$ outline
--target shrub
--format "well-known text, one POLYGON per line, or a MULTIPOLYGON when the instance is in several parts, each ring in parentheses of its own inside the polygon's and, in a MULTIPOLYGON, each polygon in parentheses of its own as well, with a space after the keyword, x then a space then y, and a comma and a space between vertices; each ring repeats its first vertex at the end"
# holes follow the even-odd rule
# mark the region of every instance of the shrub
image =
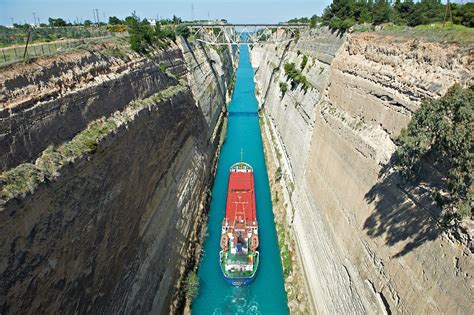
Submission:
POLYGON ((285 73, 291 80, 292 89, 301 84, 303 85, 303 89, 306 91, 311 86, 304 75, 297 69, 296 68, 295 63, 287 63, 284 65, 284 69, 285 73))
POLYGON ((176 28, 176 34, 181 36, 186 39, 189 37, 191 33, 189 27, 185 24, 179 24, 176 28))
POLYGON ((449 211, 455 212, 460 217, 469 215, 470 204, 474 201, 473 183, 474 175, 473 170, 474 134, 472 130, 474 123, 474 91, 470 89, 464 89, 459 86, 453 86, 443 98, 425 100, 406 128, 402 130, 396 141, 398 145, 396 152, 396 167, 406 179, 415 179, 420 177, 422 160, 429 156, 434 158, 435 165, 446 180, 448 197, 444 207, 449 211))
POLYGON ((280 88, 280 92, 281 91, 284 96, 286 92, 287 92, 288 88, 288 86, 286 82, 280 82, 279 84, 280 88))
POLYGON ((308 57, 305 55, 303 55, 303 59, 300 65, 301 72, 302 71, 303 71, 308 61, 308 57))
POLYGON ((164 63, 160 63, 159 66, 160 70, 164 73, 166 72, 166 67, 164 63))
POLYGON ((191 271, 187 276, 185 282, 185 293, 186 299, 192 303, 193 300, 197 297, 199 290, 199 278, 196 272, 191 271))

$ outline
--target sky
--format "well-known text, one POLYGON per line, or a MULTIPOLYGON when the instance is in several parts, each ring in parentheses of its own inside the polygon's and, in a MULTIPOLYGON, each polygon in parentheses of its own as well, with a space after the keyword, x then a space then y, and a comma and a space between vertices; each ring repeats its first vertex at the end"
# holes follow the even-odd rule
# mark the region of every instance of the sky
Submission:
POLYGON ((286 21, 295 17, 311 16, 315 14, 320 15, 323 10, 332 0, 238 0, 125 0, 0 0, 0 25, 12 25, 12 18, 15 23, 33 23, 33 12, 40 23, 47 23, 48 17, 61 17, 72 22, 76 20, 93 20, 93 9, 99 9, 99 16, 102 21, 107 20, 109 16, 125 17, 136 11, 137 15, 142 18, 171 17, 175 15, 187 20, 193 19, 226 19, 232 23, 273 23, 286 21))

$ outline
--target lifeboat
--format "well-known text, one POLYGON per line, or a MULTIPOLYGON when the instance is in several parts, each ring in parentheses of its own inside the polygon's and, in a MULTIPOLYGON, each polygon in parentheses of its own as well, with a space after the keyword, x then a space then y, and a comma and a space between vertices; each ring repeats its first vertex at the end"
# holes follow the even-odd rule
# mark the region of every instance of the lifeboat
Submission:
POLYGON ((253 234, 251 237, 250 242, 250 247, 252 251, 255 251, 258 247, 259 243, 257 235, 253 234))
POLYGON ((227 234, 222 234, 221 239, 220 245, 222 250, 227 251, 228 247, 229 238, 227 234))

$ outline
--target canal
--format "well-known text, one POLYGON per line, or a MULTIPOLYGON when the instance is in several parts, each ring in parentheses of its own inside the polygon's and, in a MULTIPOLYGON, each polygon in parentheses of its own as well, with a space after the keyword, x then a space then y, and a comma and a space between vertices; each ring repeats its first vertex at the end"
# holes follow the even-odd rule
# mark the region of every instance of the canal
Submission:
POLYGON ((232 100, 229 106, 229 115, 226 139, 221 150, 212 195, 208 226, 208 235, 205 241, 203 258, 198 271, 200 282, 199 294, 193 303, 192 310, 193 314, 288 314, 287 301, 279 252, 271 199, 258 115, 258 104, 254 94, 253 70, 250 63, 248 46, 242 45, 240 50, 239 65, 236 76, 235 87, 232 100), (257 277, 250 285, 243 287, 234 287, 226 283, 222 276, 219 264, 221 225, 225 212, 226 193, 230 166, 240 160, 241 148, 243 152, 243 160, 251 164, 254 169, 257 211, 257 217, 259 224, 260 252, 261 260, 257 277))

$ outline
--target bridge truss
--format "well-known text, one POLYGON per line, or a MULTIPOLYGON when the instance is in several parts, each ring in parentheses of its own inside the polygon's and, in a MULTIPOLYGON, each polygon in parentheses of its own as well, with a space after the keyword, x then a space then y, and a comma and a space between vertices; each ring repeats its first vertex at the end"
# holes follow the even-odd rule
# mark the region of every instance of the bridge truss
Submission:
POLYGON ((195 37, 197 41, 212 45, 224 45, 233 44, 237 45, 242 44, 253 45, 259 43, 278 43, 291 41, 297 36, 301 30, 309 28, 309 24, 229 24, 225 23, 219 24, 201 23, 203 24, 189 24, 188 26, 192 35, 195 37))

